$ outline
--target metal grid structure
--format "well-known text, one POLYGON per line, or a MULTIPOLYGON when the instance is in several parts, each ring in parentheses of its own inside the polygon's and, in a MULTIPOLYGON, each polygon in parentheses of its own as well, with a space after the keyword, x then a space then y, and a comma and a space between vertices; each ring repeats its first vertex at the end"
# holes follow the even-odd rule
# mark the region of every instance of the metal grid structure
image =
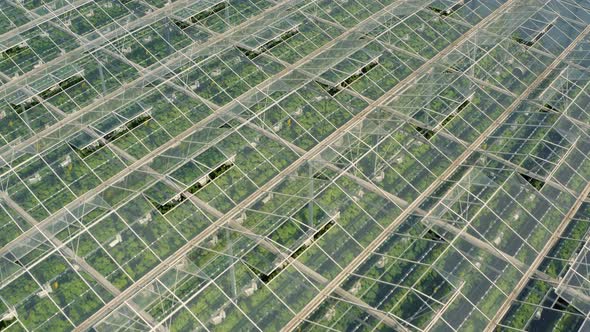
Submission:
POLYGON ((0 0, 0 330, 17 331, 590 331, 590 1, 581 0, 0 0))

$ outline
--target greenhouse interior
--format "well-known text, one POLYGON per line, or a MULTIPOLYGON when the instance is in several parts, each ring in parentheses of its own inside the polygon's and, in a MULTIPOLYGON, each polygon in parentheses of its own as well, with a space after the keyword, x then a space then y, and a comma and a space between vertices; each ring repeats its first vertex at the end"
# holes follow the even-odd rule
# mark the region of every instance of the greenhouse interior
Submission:
POLYGON ((0 0, 0 331, 223 331, 486 331, 590 331, 590 0, 0 0))

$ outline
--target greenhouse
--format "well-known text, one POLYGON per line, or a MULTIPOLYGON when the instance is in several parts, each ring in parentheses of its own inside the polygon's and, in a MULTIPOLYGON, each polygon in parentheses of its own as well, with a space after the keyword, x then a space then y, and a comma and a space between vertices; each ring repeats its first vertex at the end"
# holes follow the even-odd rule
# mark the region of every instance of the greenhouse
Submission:
POLYGON ((0 0, 0 331, 173 331, 486 331, 590 331, 590 0, 0 0))

